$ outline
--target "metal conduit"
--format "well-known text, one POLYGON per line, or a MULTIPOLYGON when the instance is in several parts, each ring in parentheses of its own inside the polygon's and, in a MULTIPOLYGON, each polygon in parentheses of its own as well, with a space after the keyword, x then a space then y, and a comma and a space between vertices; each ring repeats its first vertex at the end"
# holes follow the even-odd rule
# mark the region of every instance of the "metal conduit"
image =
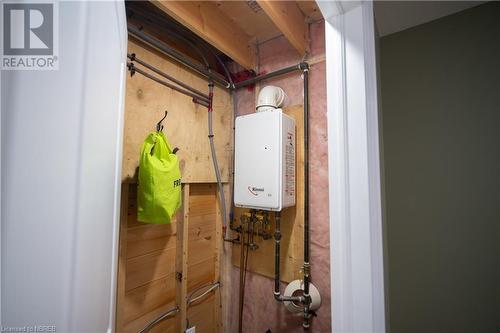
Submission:
POLYGON ((208 95, 192 87, 173 77, 166 73, 147 63, 138 58, 135 54, 127 54, 127 56, 130 60, 135 62, 145 67, 171 81, 195 94, 196 94, 205 99, 208 101, 209 97, 208 95))
POLYGON ((187 298, 186 301, 188 305, 190 305, 198 301, 207 295, 211 292, 220 287, 220 282, 216 282, 207 285, 203 285, 203 286, 197 288, 193 291, 191 293, 187 298), (193 297, 198 291, 204 289, 202 288, 207 288, 204 292, 199 295, 195 297, 193 297))
POLYGON ((208 103, 204 101, 199 99, 200 98, 193 98, 193 103, 201 105, 208 108, 209 106, 209 104, 208 103))
POLYGON ((222 182, 221 177, 220 169, 218 165, 216 154, 214 139, 213 126, 213 94, 214 84, 211 80, 209 83, 209 86, 208 119, 209 140, 212 158, 218 187, 221 210, 223 225, 223 238, 226 239, 227 221, 227 214, 226 209, 225 196, 222 182))
POLYGON ((148 332, 155 326, 160 322, 165 319, 174 314, 175 314, 180 311, 179 307, 177 306, 176 305, 173 309, 169 310, 162 314, 152 321, 137 333, 144 333, 148 332))
POLYGON ((304 260, 303 268, 304 276, 304 296, 305 300, 304 305, 304 317, 303 328, 308 329, 310 325, 310 319, 311 315, 310 310, 311 298, 309 294, 310 280, 310 241, 309 208, 309 68, 308 66, 303 69, 303 84, 304 90, 303 94, 304 104, 304 152, 305 150, 304 159, 304 190, 304 260))
POLYGON ((182 31, 186 32, 190 30, 186 29, 179 31, 177 26, 163 16, 143 9, 143 8, 135 6, 131 3, 127 6, 129 7, 133 6, 130 9, 132 16, 137 17, 141 20, 146 20, 149 25, 153 25, 161 29, 166 29, 168 32, 168 34, 182 41, 190 46, 200 57, 207 68, 210 66, 205 56, 198 47, 196 43, 189 38, 182 35, 182 31))
POLYGON ((309 65, 305 62, 301 62, 301 63, 291 66, 272 72, 251 78, 234 84, 235 89, 237 89, 265 80, 272 78, 289 73, 295 71, 308 69, 309 65))
POLYGON ((176 86, 172 84, 158 78, 140 69, 135 67, 133 63, 128 63, 127 65, 130 71, 141 74, 142 75, 156 82, 174 90, 181 93, 191 97, 194 99, 198 99, 208 104, 209 102, 207 99, 182 88, 176 86))
POLYGON ((128 24, 128 30, 129 34, 150 45, 165 54, 182 64, 196 71, 207 78, 211 79, 216 83, 226 88, 232 88, 229 82, 227 81, 218 74, 209 71, 202 66, 188 58, 181 53, 166 44, 155 38, 145 33, 136 27, 128 24))
POLYGON ((171 35, 179 40, 181 40, 190 46, 199 56, 202 60, 208 70, 210 66, 205 56, 200 48, 211 53, 217 61, 224 71, 225 74, 231 88, 234 86, 230 73, 227 67, 214 50, 213 47, 208 44, 201 38, 196 38, 193 40, 184 36, 179 32, 175 30, 168 20, 164 20, 163 16, 145 12, 137 8, 131 10, 140 17, 146 18, 150 18, 150 24, 155 25, 160 28, 166 28, 171 35), (159 21, 163 22, 160 24, 156 23, 159 21))

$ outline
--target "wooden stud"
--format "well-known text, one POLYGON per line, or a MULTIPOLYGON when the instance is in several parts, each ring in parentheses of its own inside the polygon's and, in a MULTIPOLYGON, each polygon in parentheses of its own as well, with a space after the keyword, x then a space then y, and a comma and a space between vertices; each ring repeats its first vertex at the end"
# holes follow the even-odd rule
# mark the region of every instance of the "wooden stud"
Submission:
POLYGON ((316 1, 312 0, 307 0, 303 1, 296 1, 297 5, 304 14, 306 18, 309 22, 314 22, 323 19, 322 13, 317 4, 316 1))
POLYGON ((121 203, 120 220, 119 243, 119 256, 117 278, 117 290, 115 330, 119 332, 123 331, 124 323, 124 307, 122 305, 124 301, 125 293, 126 271, 126 267, 127 255, 126 250, 127 246, 127 230, 129 195, 129 183, 123 183, 121 187, 121 203))
POLYGON ((211 1, 182 1, 160 0, 154 0, 152 3, 212 45, 229 56, 234 60, 247 69, 253 69, 255 65, 255 56, 252 43, 252 38, 245 33, 232 19, 219 9, 216 3, 211 1))
POLYGON ((177 227, 177 248, 176 271, 176 303, 180 310, 177 316, 177 332, 182 333, 187 329, 186 321, 187 309, 187 293, 188 255, 188 237, 189 213, 190 205, 189 207, 190 185, 185 183, 183 186, 183 200, 182 209, 178 212, 177 227))
POLYGON ((297 5, 296 1, 281 1, 261 0, 257 0, 259 5, 288 40, 299 53, 300 55, 304 55, 309 51, 308 26, 306 22, 306 18, 297 5))
MULTIPOLYGON (((216 208, 216 213, 215 254, 215 281, 220 281, 221 257, 221 253, 223 244, 222 223, 222 215, 220 201, 220 194, 217 189, 216 208)), ((215 292, 214 313, 216 332, 222 332, 222 312, 221 295, 220 284, 219 287, 215 292)))

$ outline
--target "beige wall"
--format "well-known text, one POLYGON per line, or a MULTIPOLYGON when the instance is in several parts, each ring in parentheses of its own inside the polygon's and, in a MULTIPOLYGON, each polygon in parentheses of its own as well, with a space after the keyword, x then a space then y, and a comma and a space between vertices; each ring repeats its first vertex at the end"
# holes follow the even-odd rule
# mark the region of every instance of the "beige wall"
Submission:
POLYGON ((383 145, 385 169, 386 212, 389 279, 390 321, 392 332, 500 332, 500 65, 500 3, 489 3, 380 39, 382 93, 383 145))

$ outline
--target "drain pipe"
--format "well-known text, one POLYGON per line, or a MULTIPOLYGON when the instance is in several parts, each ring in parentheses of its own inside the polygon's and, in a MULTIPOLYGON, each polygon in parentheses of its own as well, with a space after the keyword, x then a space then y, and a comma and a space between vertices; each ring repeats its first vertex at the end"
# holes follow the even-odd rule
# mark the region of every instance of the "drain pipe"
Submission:
POLYGON ((304 305, 304 315, 303 328, 307 330, 310 326, 310 322, 311 312, 310 313, 311 298, 309 292, 311 279, 310 272, 310 240, 309 209, 309 66, 305 66, 303 69, 304 119, 304 152, 305 150, 304 159, 304 262, 303 266, 304 282, 304 296, 305 300, 304 305))
POLYGON ((305 303, 305 298, 302 296, 285 296, 281 294, 280 289, 280 252, 281 232, 280 228, 281 216, 280 212, 275 212, 275 232, 274 236, 275 240, 275 277, 274 296, 276 300, 281 302, 286 301, 305 303))

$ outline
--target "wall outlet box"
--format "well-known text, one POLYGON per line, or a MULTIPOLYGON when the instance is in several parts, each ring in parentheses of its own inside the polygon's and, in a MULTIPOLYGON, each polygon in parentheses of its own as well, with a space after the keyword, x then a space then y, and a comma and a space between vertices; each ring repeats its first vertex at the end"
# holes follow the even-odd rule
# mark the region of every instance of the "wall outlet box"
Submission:
POLYGON ((196 331, 196 329, 194 325, 193 327, 187 328, 185 332, 186 333, 195 333, 196 331))
POLYGON ((234 203, 236 207, 240 207, 273 211, 280 211, 284 208, 295 205, 296 190, 295 185, 295 156, 296 144, 294 119, 283 113, 281 109, 259 112, 237 117, 235 124, 235 165, 234 188, 234 203))

